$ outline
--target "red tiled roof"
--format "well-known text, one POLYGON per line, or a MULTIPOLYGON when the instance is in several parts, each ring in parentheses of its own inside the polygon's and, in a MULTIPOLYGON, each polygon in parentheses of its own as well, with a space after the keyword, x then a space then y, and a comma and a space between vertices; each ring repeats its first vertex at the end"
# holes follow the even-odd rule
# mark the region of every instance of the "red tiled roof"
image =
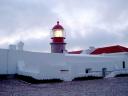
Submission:
POLYGON ((71 54, 81 54, 83 50, 78 50, 80 51, 73 51, 67 53, 71 54))
POLYGON ((111 53, 124 52, 128 52, 128 48, 126 47, 121 46, 119 45, 115 45, 117 46, 112 46, 100 48, 98 48, 91 53, 92 54, 98 54, 107 53, 111 53))

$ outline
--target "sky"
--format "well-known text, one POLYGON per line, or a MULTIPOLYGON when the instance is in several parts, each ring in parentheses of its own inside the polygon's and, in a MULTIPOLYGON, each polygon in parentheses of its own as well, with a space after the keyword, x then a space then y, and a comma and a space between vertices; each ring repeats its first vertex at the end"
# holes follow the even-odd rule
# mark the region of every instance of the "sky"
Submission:
POLYGON ((128 0, 0 0, 0 48, 8 48, 8 45, 12 44, 16 44, 20 41, 24 41, 24 50, 34 51, 41 52, 50 52, 51 32, 52 27, 56 24, 58 20, 63 27, 64 27, 66 34, 66 38, 65 42, 67 43, 66 48, 68 51, 75 50, 87 49, 91 46, 98 47, 102 47, 114 45, 121 45, 127 47, 128 47, 128 0))

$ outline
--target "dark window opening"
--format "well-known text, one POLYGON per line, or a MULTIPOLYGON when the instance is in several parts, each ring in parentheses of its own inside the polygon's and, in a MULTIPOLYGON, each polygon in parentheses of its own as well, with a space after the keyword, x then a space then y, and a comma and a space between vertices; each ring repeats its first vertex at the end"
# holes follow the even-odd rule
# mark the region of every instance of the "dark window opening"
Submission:
POLYGON ((122 64, 123 64, 123 68, 125 68, 125 61, 123 61, 122 64))
POLYGON ((63 49, 61 51, 63 54, 63 49))
POLYGON ((106 76, 107 68, 102 68, 102 76, 105 77, 106 76))
POLYGON ((66 72, 70 70, 68 70, 59 70, 62 72, 66 72))
POLYGON ((102 68, 103 71, 106 71, 108 69, 106 68, 102 68))
POLYGON ((89 73, 91 70, 91 68, 87 68, 85 71, 85 73, 89 73))

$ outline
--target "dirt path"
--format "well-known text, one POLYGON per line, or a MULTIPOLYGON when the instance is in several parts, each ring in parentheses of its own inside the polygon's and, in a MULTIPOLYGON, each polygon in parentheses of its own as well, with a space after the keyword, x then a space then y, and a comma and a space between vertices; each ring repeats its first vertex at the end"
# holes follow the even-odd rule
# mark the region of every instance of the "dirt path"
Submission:
POLYGON ((119 78, 102 79, 97 80, 79 81, 65 82, 59 83, 35 84, 24 83, 24 82, 12 79, 10 80, 0 80, 0 96, 128 96, 128 77, 117 77, 119 78))

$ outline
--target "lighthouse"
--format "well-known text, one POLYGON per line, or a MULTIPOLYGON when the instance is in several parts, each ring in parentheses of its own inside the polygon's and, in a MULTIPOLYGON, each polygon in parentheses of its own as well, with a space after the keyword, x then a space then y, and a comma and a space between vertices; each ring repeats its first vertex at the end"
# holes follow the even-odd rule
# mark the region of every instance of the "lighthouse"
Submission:
POLYGON ((65 34, 63 26, 62 27, 59 23, 59 21, 57 21, 57 24, 53 26, 52 31, 52 37, 51 35, 52 42, 50 43, 51 45, 51 53, 64 53, 66 49, 65 48, 66 42, 65 44, 64 38, 65 40, 65 34))

